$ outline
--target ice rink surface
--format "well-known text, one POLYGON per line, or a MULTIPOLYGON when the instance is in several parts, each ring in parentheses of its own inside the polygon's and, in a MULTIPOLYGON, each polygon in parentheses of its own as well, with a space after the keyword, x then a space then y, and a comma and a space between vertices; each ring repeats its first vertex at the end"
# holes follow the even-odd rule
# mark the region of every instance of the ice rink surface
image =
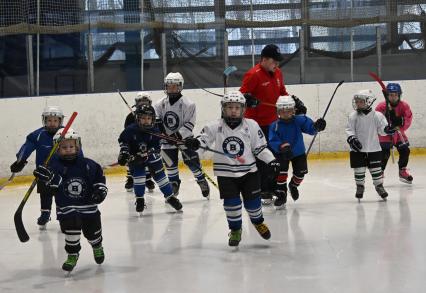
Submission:
MULTIPOLYGON (((355 186, 348 160, 309 162, 309 173, 300 187, 301 197, 295 204, 290 197, 285 210, 276 211, 273 207, 264 207, 264 216, 272 234, 271 240, 263 241, 251 225, 245 212, 243 219, 243 238, 238 249, 227 247, 228 228, 218 191, 213 187, 210 201, 203 199, 191 173, 184 171, 179 198, 183 205, 183 213, 175 213, 166 205, 159 190, 147 195, 147 208, 142 217, 138 217, 134 209, 134 196, 124 190, 124 176, 108 177, 109 196, 101 206, 103 231, 106 259, 102 265, 95 264, 89 243, 82 237, 82 249, 77 266, 69 276, 62 271, 61 266, 65 259, 64 240, 56 220, 52 220, 45 231, 39 231, 36 222, 39 212, 39 197, 33 193, 24 210, 24 222, 31 238, 28 243, 20 243, 14 230, 13 215, 29 186, 12 186, 0 191, 0 292, 233 292, 387 292, 424 292, 426 283, 426 157, 411 158, 409 166, 414 177, 414 185, 408 185, 398 181, 397 164, 389 164, 385 174, 385 187, 390 194, 387 202, 380 201, 372 185, 371 177, 367 172, 366 193, 360 205, 355 198, 355 186)), ((212 177, 212 169, 206 169, 212 177)))

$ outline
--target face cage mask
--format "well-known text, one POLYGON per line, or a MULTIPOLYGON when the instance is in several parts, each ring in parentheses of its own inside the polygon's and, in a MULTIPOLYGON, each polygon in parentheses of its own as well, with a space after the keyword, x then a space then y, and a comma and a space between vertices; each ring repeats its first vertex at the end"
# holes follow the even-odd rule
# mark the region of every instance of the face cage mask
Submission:
MULTIPOLYGON (((241 108, 239 117, 228 117, 225 112, 226 112, 226 107, 227 103, 224 103, 222 107, 222 117, 227 124, 231 127, 235 127, 239 125, 241 122, 244 115, 245 107, 246 106, 241 104, 241 108)), ((228 102, 231 103, 236 103, 234 102, 228 102)))
POLYGON ((57 131, 61 128, 62 124, 63 118, 57 116, 53 116, 49 115, 50 116, 42 116, 44 117, 43 121, 43 125, 46 131, 51 134, 56 134, 57 131), (59 126, 54 128, 52 127, 47 127, 47 118, 49 117, 58 117, 59 119, 59 126))
POLYGON ((76 143, 76 152, 74 154, 62 155, 59 154, 59 149, 58 152, 57 152, 60 159, 66 161, 71 161, 75 160, 80 152, 81 148, 81 143, 80 139, 75 139, 76 143))
POLYGON ((141 124, 139 118, 143 118, 141 117, 147 114, 142 114, 144 115, 137 115, 137 118, 136 116, 138 126, 142 129, 146 129, 148 130, 154 128, 155 121, 155 117, 152 116, 154 115, 150 115, 151 119, 151 123, 149 124, 141 124))

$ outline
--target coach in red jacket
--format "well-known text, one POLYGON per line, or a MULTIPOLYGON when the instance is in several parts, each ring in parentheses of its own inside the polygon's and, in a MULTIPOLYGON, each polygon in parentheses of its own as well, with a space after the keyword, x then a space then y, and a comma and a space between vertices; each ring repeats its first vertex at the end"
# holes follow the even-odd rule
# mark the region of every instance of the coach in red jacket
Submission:
MULTIPOLYGON (((275 106, 276 102, 280 96, 288 94, 283 81, 282 73, 279 67, 279 62, 283 60, 278 46, 273 44, 269 44, 262 49, 260 62, 248 71, 244 76, 240 90, 246 98, 247 106, 245 117, 255 120, 259 124, 268 142, 269 125, 278 119, 275 106)), ((263 203, 270 204, 272 200, 274 182, 264 179, 269 177, 267 166, 258 160, 258 168, 262 179, 261 186, 263 203)), ((297 97, 293 96, 296 103, 296 114, 306 114, 306 108, 303 104, 297 97)))

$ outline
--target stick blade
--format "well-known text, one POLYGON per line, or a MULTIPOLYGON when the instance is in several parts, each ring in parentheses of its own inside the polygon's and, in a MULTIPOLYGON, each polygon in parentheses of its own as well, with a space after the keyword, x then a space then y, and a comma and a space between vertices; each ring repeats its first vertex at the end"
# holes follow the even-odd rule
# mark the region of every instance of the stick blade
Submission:
POLYGON ((225 76, 229 76, 232 73, 238 70, 236 66, 230 66, 226 68, 225 69, 223 73, 225 76))
POLYGON ((29 241, 30 238, 28 234, 25 229, 22 219, 22 211, 23 205, 21 209, 21 207, 15 212, 14 219, 15 226, 18 237, 21 242, 25 242, 29 241))

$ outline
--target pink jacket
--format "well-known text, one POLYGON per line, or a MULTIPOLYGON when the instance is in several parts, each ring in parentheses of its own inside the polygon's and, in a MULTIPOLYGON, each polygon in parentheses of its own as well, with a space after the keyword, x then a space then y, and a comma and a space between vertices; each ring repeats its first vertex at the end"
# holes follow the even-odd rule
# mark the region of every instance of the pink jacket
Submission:
MULTIPOLYGON (((405 132, 411 125, 412 121, 412 112, 409 105, 404 101, 400 101, 397 106, 392 108, 395 112, 396 116, 403 116, 403 125, 399 129, 392 137, 393 144, 404 141, 407 143, 408 139, 405 132)), ((375 110, 381 112, 386 116, 386 102, 384 101, 378 104, 375 110)), ((389 142, 392 140, 388 134, 387 136, 379 136, 379 142, 389 142)))

